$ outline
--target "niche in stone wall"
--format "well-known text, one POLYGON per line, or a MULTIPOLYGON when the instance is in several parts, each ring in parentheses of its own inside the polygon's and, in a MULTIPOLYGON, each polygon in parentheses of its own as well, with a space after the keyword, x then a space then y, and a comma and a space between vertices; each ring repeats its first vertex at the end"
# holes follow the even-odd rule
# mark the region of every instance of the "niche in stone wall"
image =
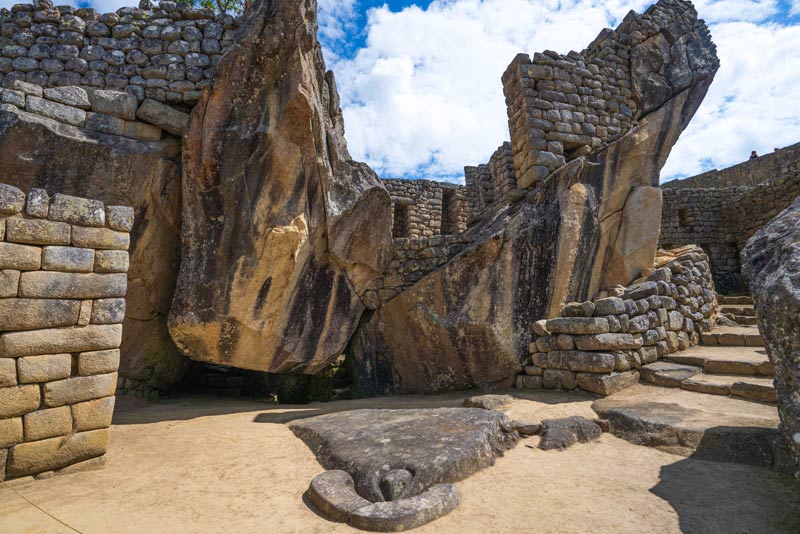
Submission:
POLYGON ((456 218, 457 211, 456 202, 456 191, 452 189, 444 189, 442 193, 442 219, 441 234, 446 235, 451 234, 455 234, 459 232, 458 226, 458 222, 456 218))
POLYGON ((407 237, 407 205, 395 202, 393 212, 393 220, 392 233, 394 238, 400 238, 407 237))

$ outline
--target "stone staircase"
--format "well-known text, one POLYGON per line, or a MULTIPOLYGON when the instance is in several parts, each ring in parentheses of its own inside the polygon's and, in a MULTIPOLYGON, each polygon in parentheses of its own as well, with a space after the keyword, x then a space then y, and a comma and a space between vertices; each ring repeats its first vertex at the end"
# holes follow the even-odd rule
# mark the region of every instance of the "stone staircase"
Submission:
POLYGON ((757 321, 754 310, 752 298, 749 296, 725 296, 719 295, 718 300, 720 307, 720 313, 739 324, 745 326, 755 326, 757 321))
MULTIPOLYGON (((720 326, 702 335, 700 345, 687 350, 667 355, 664 359, 644 366, 640 370, 642 381, 658 386, 678 388, 689 391, 713 395, 730 396, 757 402, 776 403, 776 394, 773 383, 773 369, 764 349, 764 341, 755 324, 738 326, 720 326)), ((720 297, 722 310, 735 316, 750 318, 755 322, 751 297, 720 297)))

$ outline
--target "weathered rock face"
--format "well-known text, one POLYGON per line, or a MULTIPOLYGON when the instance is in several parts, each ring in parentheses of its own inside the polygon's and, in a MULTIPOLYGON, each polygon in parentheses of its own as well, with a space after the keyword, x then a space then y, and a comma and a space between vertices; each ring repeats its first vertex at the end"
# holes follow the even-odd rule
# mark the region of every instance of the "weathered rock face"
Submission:
POLYGON ((360 298, 370 282, 382 272, 392 253, 390 198, 374 173, 365 165, 351 161, 344 142, 342 120, 333 75, 324 73, 324 64, 316 34, 316 1, 262 0, 251 5, 237 43, 223 57, 213 83, 193 111, 184 146, 183 212, 181 268, 169 322, 170 332, 178 347, 191 358, 244 368, 274 372, 301 371, 311 374, 323 368, 342 352, 365 307, 360 298))
MULTIPOLYGON (((661 192, 658 186, 659 174, 672 147, 702 101, 718 66, 710 39, 677 39, 678 49, 670 48, 652 61, 652 81, 664 78, 659 72, 672 72, 664 80, 681 80, 657 85, 664 94, 653 98, 646 94, 653 82, 640 82, 644 109, 649 111, 635 127, 607 146, 568 162, 516 203, 499 208, 465 234, 472 242, 461 253, 376 311, 362 323, 348 350, 356 362, 358 388, 364 393, 436 391, 474 387, 510 386, 519 371, 531 337, 531 325, 537 320, 558 315, 565 302, 589 300, 599 291, 619 283, 628 283, 654 262, 660 222, 661 192)), ((646 63, 640 63, 635 77, 646 79, 646 63)))
POLYGON ((33 188, 44 188, 50 195, 60 193, 97 199, 109 204, 136 207, 135 225, 131 234, 129 279, 120 372, 123 377, 144 381, 153 386, 163 387, 180 379, 187 361, 176 349, 169 336, 166 326, 166 319, 175 285, 179 261, 180 195, 180 142, 174 138, 156 142, 146 142, 87 131, 23 112, 0 111, 0 163, 4 181, 27 191, 33 188))
POLYGON ((742 270, 753 297, 760 330, 764 337, 767 352, 773 364, 779 411, 786 440, 795 457, 796 467, 800 469, 800 196, 792 204, 751 238, 742 253, 742 270))

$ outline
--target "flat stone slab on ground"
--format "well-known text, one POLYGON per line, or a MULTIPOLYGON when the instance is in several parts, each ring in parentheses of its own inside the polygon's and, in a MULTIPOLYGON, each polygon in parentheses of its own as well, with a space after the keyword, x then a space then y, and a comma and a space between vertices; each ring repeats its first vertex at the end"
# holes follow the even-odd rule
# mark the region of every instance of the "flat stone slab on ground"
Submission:
POLYGON ((613 434, 633 443, 655 447, 669 452, 699 459, 746 464, 772 468, 782 468, 786 453, 778 434, 778 416, 774 407, 727 397, 696 394, 688 391, 656 388, 651 386, 640 385, 613 396, 593 402, 592 408, 599 416, 611 421, 613 434))
POLYGON ((515 445, 519 437, 506 414, 496 411, 471 408, 440 408, 434 409, 382 410, 363 409, 319 416, 295 421, 289 424, 290 429, 311 448, 319 461, 326 469, 342 469, 353 477, 357 494, 373 502, 396 500, 417 495, 437 484, 458 481, 494 463, 494 458, 515 445))
POLYGON ((667 355, 666 359, 673 362, 701 367, 707 372, 721 374, 734 374, 771 376, 773 372, 773 367, 767 356, 764 348, 740 346, 704 346, 700 345, 690 349, 667 355))
POLYGON ((544 432, 538 447, 543 450, 565 449, 577 443, 585 443, 600 438, 602 431, 601 427, 596 423, 579 416, 572 416, 567 418, 543 420, 544 432))

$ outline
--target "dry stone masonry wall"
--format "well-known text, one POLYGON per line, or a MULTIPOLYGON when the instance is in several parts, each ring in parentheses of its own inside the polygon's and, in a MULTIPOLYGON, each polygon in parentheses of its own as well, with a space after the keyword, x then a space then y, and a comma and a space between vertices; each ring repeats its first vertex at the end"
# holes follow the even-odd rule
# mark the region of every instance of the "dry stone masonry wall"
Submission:
MULTIPOLYGON (((692 244, 701 245, 709 254, 712 273, 719 291, 724 294, 747 293, 747 288, 741 276, 740 253, 749 238, 787 207, 800 195, 800 173, 797 168, 797 159, 783 162, 781 167, 782 173, 778 176, 760 175, 762 183, 758 185, 716 188, 686 188, 681 185, 664 188, 660 246, 671 247, 692 244)), ((755 176, 761 165, 754 163, 756 171, 748 170, 748 161, 735 172, 740 176, 755 176)), ((705 184, 710 181, 706 178, 701 183, 705 184)), ((690 183, 695 183, 694 178, 689 178, 690 183)))
POLYGON ((393 238, 406 238, 429 237, 439 235, 455 234, 464 231, 467 226, 467 204, 465 196, 466 191, 465 187, 446 183, 423 180, 383 179, 383 183, 391 197, 393 208, 393 238))
POLYGON ((708 189, 725 188, 741 186, 755 186, 787 174, 791 168, 796 169, 800 156, 800 143, 782 148, 776 148, 774 152, 760 156, 721 170, 714 169, 692 177, 680 180, 674 180, 663 184, 664 189, 708 189))
POLYGON ((105 454, 114 404, 127 282, 129 233, 133 225, 133 208, 106 205, 101 202, 57 194, 50 198, 45 190, 33 189, 26 195, 16 187, 0 184, 0 480, 58 470, 79 462, 94 461, 105 454))
POLYGON ((83 88, 75 86, 46 88, 15 79, 11 89, 0 88, 0 111, 13 112, 23 111, 65 124, 105 134, 121 136, 146 141, 159 141, 166 132, 176 135, 182 135, 187 129, 189 115, 155 100, 147 99, 140 105, 136 97, 127 92, 83 88))
POLYGON ((517 387, 527 389, 579 389, 606 396, 638 382, 639 368, 669 354, 698 344, 702 334, 712 329, 717 311, 717 301, 707 257, 701 248, 690 246, 668 252, 657 258, 655 270, 644 280, 626 288, 619 288, 592 301, 570 303, 565 306, 560 317, 534 323, 534 341, 530 344, 531 362, 517 379, 517 387))
POLYGON ((616 30, 606 29, 581 53, 573 51, 566 55, 550 51, 534 54, 533 59, 525 54, 517 55, 502 77, 507 104, 516 178, 520 188, 529 188, 569 160, 589 153, 625 133, 643 116, 660 107, 670 94, 689 87, 692 70, 707 68, 707 62, 718 62, 712 53, 705 57, 686 56, 686 43, 700 49, 715 50, 707 29, 697 18, 693 5, 677 0, 661 0, 640 16, 631 11, 616 30), (672 60, 667 66, 659 65, 661 58, 650 52, 655 48, 672 60))
POLYGON ((505 142, 494 152, 487 164, 483 164, 476 167, 465 167, 464 169, 468 207, 468 220, 470 224, 480 219, 484 212, 497 204, 511 200, 519 193, 514 167, 512 148, 510 143, 505 142))
POLYGON ((32 4, 16 4, 10 10, 0 9, 0 85, 10 89, 15 81, 19 80, 45 87, 75 86, 126 91, 135 96, 139 102, 149 99, 175 105, 192 106, 197 102, 202 88, 209 84, 221 55, 233 42, 237 21, 228 14, 215 14, 213 10, 192 8, 189 4, 161 1, 156 9, 146 0, 140 3, 138 8, 121 7, 116 13, 98 14, 93 9, 56 6, 49 0, 37 0, 32 4))

